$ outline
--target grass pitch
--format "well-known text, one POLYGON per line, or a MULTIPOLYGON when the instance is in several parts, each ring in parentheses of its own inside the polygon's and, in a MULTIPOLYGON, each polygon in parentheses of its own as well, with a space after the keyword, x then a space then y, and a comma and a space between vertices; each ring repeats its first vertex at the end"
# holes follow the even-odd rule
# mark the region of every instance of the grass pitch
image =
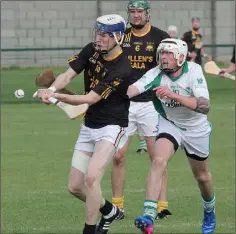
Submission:
MULTIPOLYGON (((35 89, 33 82, 35 76, 41 69, 17 69, 15 70, 2 70, 2 101, 6 103, 2 105, 2 205, 1 209, 2 215, 2 233, 81 233, 83 228, 85 216, 85 207, 82 203, 67 192, 67 183, 73 149, 80 127, 80 120, 70 121, 65 114, 55 107, 31 102, 34 101, 31 97, 35 89), (21 88, 25 90, 26 95, 23 100, 16 100, 13 94, 15 90, 21 88)), ((235 87, 232 81, 212 76, 207 76, 208 85, 210 89, 211 103, 211 110, 209 114, 209 119, 213 125, 211 155, 209 159, 210 169, 213 176, 216 199, 217 227, 215 233, 235 233, 235 140, 234 136, 235 130, 235 87)), ((155 230, 159 233, 201 233, 202 207, 200 194, 196 183, 189 168, 187 158, 180 149, 168 166, 169 188, 168 194, 169 208, 173 214, 167 221, 155 221, 155 230)), ((145 181, 150 163, 147 154, 137 155, 138 140, 135 136, 127 156, 127 180, 125 190, 125 203, 126 217, 124 221, 116 222, 112 225, 109 233, 139 233, 133 224, 135 216, 141 215, 143 206, 145 181)), ((111 199, 110 167, 103 180, 102 188, 107 199, 111 199)), ((79 77, 69 86, 77 92, 83 92, 83 78, 79 77)), ((56 74, 61 72, 65 68, 55 68, 56 74)))

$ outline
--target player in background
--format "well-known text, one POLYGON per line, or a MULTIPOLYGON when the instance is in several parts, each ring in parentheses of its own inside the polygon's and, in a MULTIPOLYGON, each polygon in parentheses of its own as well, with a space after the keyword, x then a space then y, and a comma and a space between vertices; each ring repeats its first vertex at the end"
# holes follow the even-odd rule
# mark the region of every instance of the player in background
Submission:
POLYGON ((171 38, 175 38, 178 39, 179 38, 178 35, 178 30, 176 26, 172 25, 170 25, 167 30, 168 33, 171 38))
POLYGON ((75 145, 69 177, 68 189, 70 193, 82 201, 86 203, 86 217, 83 234, 92 234, 99 233, 99 227, 96 228, 97 219, 100 211, 102 214, 101 224, 108 225, 104 233, 108 232, 109 225, 119 216, 120 209, 102 197, 101 180, 109 163, 113 160, 116 151, 126 142, 127 138, 125 134, 124 128, 128 126, 128 114, 130 101, 126 93, 130 82, 131 69, 127 56, 124 55, 120 45, 124 37, 126 26, 125 20, 119 15, 112 14, 99 17, 96 21, 95 28, 95 41, 85 46, 78 55, 73 56, 69 61, 69 69, 64 73, 59 76, 49 89, 39 90, 39 96, 44 102, 48 103, 48 97, 52 96, 61 101, 71 104, 78 104, 87 103, 90 105, 85 116, 84 123, 81 128, 79 136, 75 145), (63 88, 72 81, 72 79, 84 70, 85 95, 71 95, 52 93, 63 88))
POLYGON ((235 71, 236 70, 235 59, 235 45, 233 51, 233 52, 231 60, 231 62, 227 68, 225 68, 221 69, 220 74, 220 75, 223 79, 224 76, 222 75, 225 73, 231 73, 235 71))
POLYGON ((188 52, 187 61, 191 61, 195 62, 200 65, 202 65, 202 57, 206 58, 209 60, 211 60, 211 56, 210 56, 205 53, 204 54, 203 45, 203 39, 201 34, 200 33, 200 18, 198 17, 192 17, 192 21, 191 19, 192 25, 192 29, 189 31, 184 33, 182 40, 186 42, 188 46, 188 52))
POLYGON ((151 89, 154 92, 153 101, 156 111, 160 113, 159 128, 155 144, 155 152, 147 179, 146 190, 146 198, 144 202, 143 216, 136 217, 135 222, 136 227, 146 234, 153 234, 153 223, 155 218, 157 205, 156 201, 161 190, 162 182, 162 177, 169 161, 173 156, 179 147, 184 149, 194 176, 198 184, 202 198, 204 214, 202 225, 202 233, 212 233, 216 227, 215 206, 215 198, 212 181, 212 177, 208 170, 208 161, 210 142, 211 126, 207 119, 207 114, 210 108, 209 94, 206 81, 201 66, 195 63, 186 61, 188 51, 187 44, 182 40, 170 38, 162 41, 157 50, 157 57, 159 60, 159 65, 149 71, 139 80, 128 88, 128 96, 132 97, 151 89))
MULTIPOLYGON (((170 37, 167 33, 151 25, 149 21, 150 19, 150 3, 146 0, 132 0, 128 2, 127 10, 128 16, 128 23, 132 26, 126 30, 124 41, 122 45, 124 53, 129 59, 132 69, 132 76, 131 74, 132 83, 136 82, 146 72, 157 65, 156 60, 156 50, 161 40, 170 37)), ((123 209, 124 207, 124 195, 125 173, 125 157, 133 135, 137 132, 145 138, 148 153, 152 162, 154 151, 154 146, 157 129, 159 115, 156 112, 152 102, 152 92, 149 90, 131 99, 131 102, 129 110, 129 125, 126 131, 129 136, 129 140, 121 150, 117 153, 114 161, 111 175, 112 179, 113 193, 112 203, 123 209)), ((167 190, 167 175, 165 171, 163 175, 164 179, 163 180, 162 189, 158 201, 159 207, 157 219, 162 219, 172 214, 168 211, 167 190)), ((125 218, 123 214, 120 218, 121 219, 125 218)))

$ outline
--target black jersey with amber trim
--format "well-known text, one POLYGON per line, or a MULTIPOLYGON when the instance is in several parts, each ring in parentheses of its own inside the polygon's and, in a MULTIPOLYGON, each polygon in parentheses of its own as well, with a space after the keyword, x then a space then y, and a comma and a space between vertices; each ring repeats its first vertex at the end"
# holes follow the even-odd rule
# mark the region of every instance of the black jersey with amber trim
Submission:
POLYGON ((128 127, 128 117, 130 101, 127 95, 127 89, 131 82, 130 79, 131 69, 127 57, 123 54, 122 50, 113 58, 109 60, 105 60, 101 54, 96 51, 92 43, 90 43, 82 49, 80 53, 74 56, 69 59, 69 65, 78 74, 84 70, 84 82, 85 92, 87 93, 92 90, 102 97, 100 101, 92 105, 90 105, 85 115, 85 126, 92 128, 100 128, 109 125, 118 125, 122 127, 128 127))
MULTIPOLYGON (((132 28, 127 28, 122 46, 124 53, 128 58, 130 62, 132 68, 132 72, 131 79, 133 84, 138 80, 149 70, 153 68, 157 65, 156 58, 156 52, 157 48, 162 40, 170 37, 167 33, 158 28, 149 25, 147 32, 142 35, 136 35, 132 30, 132 28)), ((132 98, 131 101, 140 102, 147 102, 152 100, 152 91, 150 90, 132 98)))

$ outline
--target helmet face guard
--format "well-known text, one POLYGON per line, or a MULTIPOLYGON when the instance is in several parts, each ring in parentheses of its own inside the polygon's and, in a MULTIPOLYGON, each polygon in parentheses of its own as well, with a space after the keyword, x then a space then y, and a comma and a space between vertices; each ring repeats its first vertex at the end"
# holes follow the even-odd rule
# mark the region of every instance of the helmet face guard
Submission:
MULTIPOLYGON (((125 27, 126 29, 125 21, 123 20, 114 23, 110 23, 108 19, 112 19, 107 16, 102 16, 98 18, 95 24, 94 29, 94 45, 97 51, 101 53, 105 54, 111 50, 117 45, 121 45, 123 41, 124 37, 125 27), (110 43, 114 41, 116 43, 110 43), (103 44, 106 43, 106 45, 103 44), (101 47, 106 47, 104 48, 101 47)), ((109 16, 112 17, 112 16, 113 15, 109 16)))
POLYGON ((186 43, 179 39, 170 38, 162 40, 162 41, 158 47, 157 50, 156 58, 157 58, 161 71, 162 69, 165 73, 169 74, 173 73, 180 69, 183 65, 185 63, 188 51, 188 48, 186 43), (164 52, 171 53, 172 53, 177 64, 178 65, 174 68, 168 68, 168 64, 164 68, 163 65, 162 60, 160 54, 164 52))
POLYGON ((142 29, 149 21, 150 17, 150 5, 148 1, 146 0, 132 0, 130 1, 129 2, 127 8, 128 19, 128 23, 134 28, 138 29, 142 29), (131 16, 132 12, 132 10, 143 10, 144 12, 144 13, 141 17, 141 22, 139 24, 135 24, 131 16))

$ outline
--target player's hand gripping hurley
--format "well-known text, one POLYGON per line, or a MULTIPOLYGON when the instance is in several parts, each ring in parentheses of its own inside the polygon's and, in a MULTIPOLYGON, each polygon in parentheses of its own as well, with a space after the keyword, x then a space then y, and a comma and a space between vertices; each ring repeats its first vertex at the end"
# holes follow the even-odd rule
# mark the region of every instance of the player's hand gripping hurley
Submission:
MULTIPOLYGON (((43 98, 43 102, 50 104, 50 103, 54 104, 65 112, 70 119, 74 119, 78 118, 84 114, 87 110, 88 108, 88 104, 75 105, 71 105, 60 101, 50 95, 50 94, 54 93, 49 89, 38 89, 33 95, 34 98, 38 97, 41 98, 43 96, 47 98, 43 98)), ((41 72, 41 73, 36 76, 35 81, 36 86, 43 87, 49 88, 51 85, 55 80, 56 79, 54 74, 52 70, 48 69, 41 72)), ((65 88, 59 91, 62 93, 74 95, 76 94, 76 93, 67 89, 68 88, 65 88)))
MULTIPOLYGON (((46 95, 48 95, 49 96, 45 98, 49 101, 44 103, 46 103, 50 104, 50 103, 54 104, 65 112, 69 118, 73 120, 74 119, 81 117, 87 110, 88 108, 88 104, 75 105, 71 105, 60 101, 53 97, 52 97, 46 93, 46 95)), ((34 93, 33 96, 34 98, 39 97, 40 99, 44 92, 45 92, 49 91, 45 89, 40 89, 34 93)))
MULTIPOLYGON (((210 61, 206 63, 205 62, 204 68, 205 72, 211 74, 215 75, 219 75, 221 70, 216 64, 214 61, 210 61)), ((223 73, 224 77, 232 80, 235 80, 235 76, 232 75, 228 73, 224 73, 224 75, 223 73)))

